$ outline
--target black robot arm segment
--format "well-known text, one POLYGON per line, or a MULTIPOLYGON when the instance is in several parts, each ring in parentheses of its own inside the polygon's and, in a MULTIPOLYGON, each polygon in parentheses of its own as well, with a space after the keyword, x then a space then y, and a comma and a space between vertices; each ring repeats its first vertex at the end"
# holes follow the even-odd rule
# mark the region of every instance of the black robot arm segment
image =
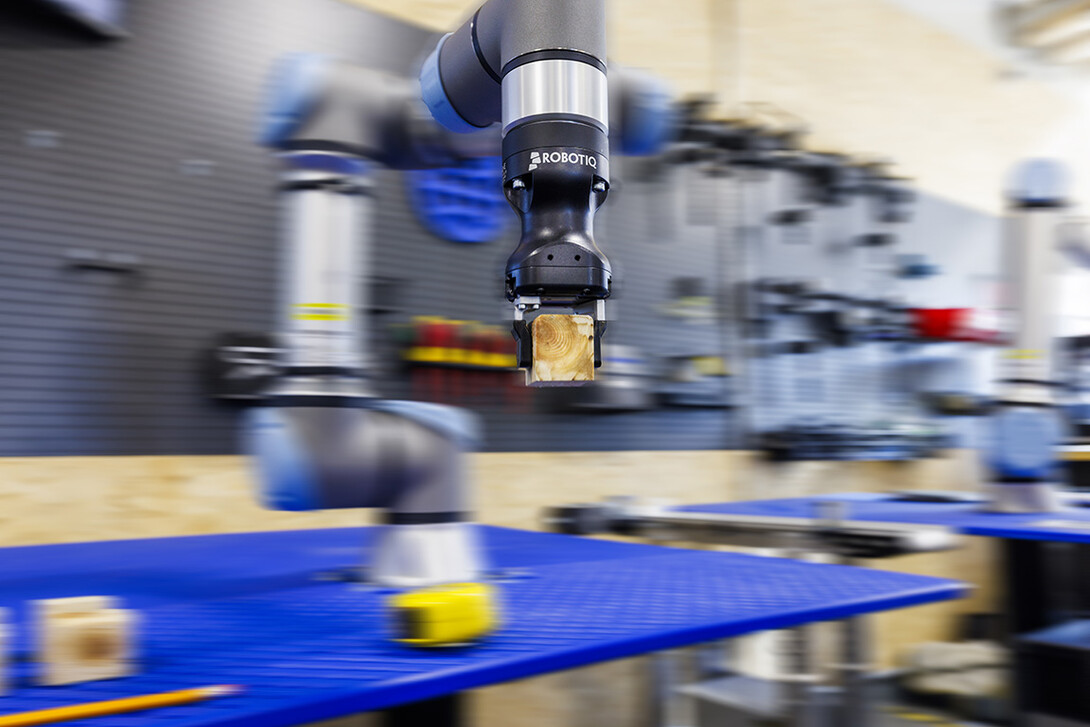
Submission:
POLYGON ((437 120, 452 130, 469 131, 501 120, 505 194, 522 220, 521 242, 508 260, 505 273, 506 296, 516 305, 516 316, 546 306, 565 307, 599 317, 603 309, 597 302, 611 295, 612 276, 608 260, 593 240, 593 216, 609 192, 609 99, 605 59, 604 0, 490 0, 458 31, 444 38, 422 70, 423 98, 437 120))

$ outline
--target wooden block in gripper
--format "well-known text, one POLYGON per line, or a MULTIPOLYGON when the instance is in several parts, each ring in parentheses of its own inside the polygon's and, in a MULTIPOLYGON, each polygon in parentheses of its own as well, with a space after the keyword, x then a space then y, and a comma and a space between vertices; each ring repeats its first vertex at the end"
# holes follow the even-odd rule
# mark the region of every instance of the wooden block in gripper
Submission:
POLYGON ((528 377, 530 385, 544 386, 549 385, 576 385, 594 380, 594 319, 590 316, 580 315, 543 314, 536 317, 531 324, 532 346, 532 365, 528 377))

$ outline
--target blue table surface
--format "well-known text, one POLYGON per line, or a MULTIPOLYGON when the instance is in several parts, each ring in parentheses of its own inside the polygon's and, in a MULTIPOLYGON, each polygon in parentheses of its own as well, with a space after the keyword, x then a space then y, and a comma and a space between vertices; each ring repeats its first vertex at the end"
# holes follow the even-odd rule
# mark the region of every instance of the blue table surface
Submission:
POLYGON ((1062 512, 1027 514, 1008 514, 989 512, 980 503, 928 503, 900 501, 889 495, 873 493, 848 493, 812 497, 720 503, 680 507, 686 511, 746 515, 756 515, 799 518, 814 517, 816 503, 833 500, 848 503, 844 519, 867 521, 944 526, 968 535, 1013 539, 1074 542, 1090 542, 1090 508, 1073 506, 1062 512))
POLYGON ((960 597, 963 584, 936 578, 723 553, 691 551, 480 526, 480 533, 492 564, 505 577, 498 581, 504 615, 503 627, 477 646, 438 651, 417 650, 391 642, 384 602, 390 592, 373 587, 322 579, 316 575, 363 562, 376 530, 368 528, 293 531, 0 549, 0 605, 14 610, 16 658, 13 693, 0 699, 0 714, 212 684, 242 684, 248 688, 244 695, 192 705, 68 723, 90 727, 233 725, 288 725, 342 716, 591 663, 752 632, 960 597), (130 678, 66 687, 33 687, 27 621, 29 599, 111 594, 141 613, 142 673, 130 678))

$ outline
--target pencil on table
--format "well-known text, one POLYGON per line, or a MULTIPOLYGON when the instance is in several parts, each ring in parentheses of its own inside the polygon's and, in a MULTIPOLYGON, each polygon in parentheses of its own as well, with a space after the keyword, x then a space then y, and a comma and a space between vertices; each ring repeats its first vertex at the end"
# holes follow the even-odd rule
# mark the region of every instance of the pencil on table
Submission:
POLYGON ((63 707, 32 711, 0 716, 0 727, 32 727, 66 721, 84 719, 166 707, 184 705, 224 696, 228 696, 240 693, 243 687, 233 685, 216 685, 105 701, 86 703, 63 707))

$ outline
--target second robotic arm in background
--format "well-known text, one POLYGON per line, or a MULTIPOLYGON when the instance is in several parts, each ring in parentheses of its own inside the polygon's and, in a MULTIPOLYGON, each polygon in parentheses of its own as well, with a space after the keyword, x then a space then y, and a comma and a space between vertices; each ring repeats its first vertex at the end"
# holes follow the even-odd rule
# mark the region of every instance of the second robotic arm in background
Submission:
POLYGON ((1060 386, 1054 364, 1058 314, 1058 278, 1065 255, 1086 266, 1090 261, 1085 240, 1074 234, 1069 218, 1068 180, 1065 168, 1054 160, 1036 159, 1019 164, 1007 197, 1009 208, 1002 262, 1008 288, 1006 305, 1011 323, 1010 344, 1001 355, 996 406, 988 421, 989 429, 984 451, 990 490, 989 508, 1002 512, 1047 512, 1060 510, 1059 485, 1063 478, 1058 454, 1065 437, 1066 424, 1056 394, 1060 386))

